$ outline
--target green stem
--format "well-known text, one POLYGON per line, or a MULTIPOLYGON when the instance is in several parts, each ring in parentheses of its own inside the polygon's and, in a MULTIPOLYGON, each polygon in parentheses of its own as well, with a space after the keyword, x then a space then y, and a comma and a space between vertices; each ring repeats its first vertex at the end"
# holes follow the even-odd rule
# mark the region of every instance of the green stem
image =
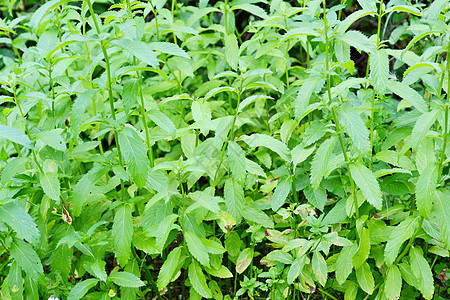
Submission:
POLYGON ((447 92, 447 100, 445 104, 445 113, 443 140, 443 145, 439 161, 439 165, 438 180, 439 181, 442 175, 446 153, 446 148, 448 140, 448 128, 449 114, 450 92, 450 40, 448 44, 447 55, 447 81, 448 79, 447 85, 448 83, 447 92))
MULTIPOLYGON (((329 73, 329 51, 328 53, 329 45, 329 40, 327 32, 328 31, 328 27, 326 13, 326 1, 324 0, 323 1, 324 29, 325 34, 326 46, 326 65, 327 81, 327 85, 328 99, 330 104, 332 103, 331 92, 331 76, 329 73)), ((334 109, 330 108, 332 115, 333 120, 336 126, 337 136, 338 134, 339 141, 349 172, 350 172, 350 161, 347 154, 342 134, 341 127, 334 109)), ((355 209, 355 213, 356 219, 359 219, 359 212, 357 199, 356 194, 356 187, 352 177, 350 173, 348 175, 351 185, 355 209)))
POLYGON ((420 217, 419 224, 413 235, 406 246, 405 247, 401 254, 398 256, 395 262, 395 264, 399 263, 403 257, 407 254, 410 248, 414 243, 416 237, 422 227, 424 219, 423 217, 420 217))
POLYGON ((143 259, 142 260, 136 252, 134 245, 131 245, 132 252, 137 261, 138 261, 139 265, 143 267, 145 275, 146 275, 148 281, 151 283, 152 287, 156 294, 158 299, 161 300, 162 300, 162 298, 157 287, 155 282, 150 272, 146 263, 145 258, 143 259))

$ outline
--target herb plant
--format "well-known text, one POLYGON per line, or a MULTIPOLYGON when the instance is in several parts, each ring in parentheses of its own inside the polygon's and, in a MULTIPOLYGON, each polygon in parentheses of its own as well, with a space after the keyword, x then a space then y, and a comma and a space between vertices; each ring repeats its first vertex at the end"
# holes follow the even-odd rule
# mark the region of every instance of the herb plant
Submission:
POLYGON ((165 1, 50 0, 39 1, 1 1, 0 42, 0 299, 347 299, 449 299, 448 277, 450 237, 449 115, 450 91, 450 1, 303 0, 165 1))

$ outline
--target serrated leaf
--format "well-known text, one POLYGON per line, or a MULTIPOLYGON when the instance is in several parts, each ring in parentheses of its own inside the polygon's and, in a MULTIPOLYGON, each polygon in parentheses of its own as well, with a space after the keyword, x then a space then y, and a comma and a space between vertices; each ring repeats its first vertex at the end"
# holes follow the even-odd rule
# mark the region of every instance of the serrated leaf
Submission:
POLYGON ((201 264, 205 266, 209 266, 209 256, 206 248, 203 244, 199 237, 195 234, 189 231, 186 231, 184 235, 188 248, 189 251, 194 258, 198 260, 201 264))
POLYGON ((372 53, 376 52, 376 47, 374 43, 366 36, 365 35, 358 31, 352 30, 348 30, 340 39, 356 49, 361 50, 367 53, 372 53))
POLYGON ((70 198, 72 207, 72 212, 75 216, 79 216, 82 210, 85 201, 88 196, 91 192, 97 182, 110 170, 109 166, 100 165, 96 165, 90 170, 85 174, 83 176, 78 182, 74 188, 72 194, 70 198))
POLYGON ((400 271, 396 265, 391 265, 393 266, 388 267, 385 280, 384 283, 384 290, 386 297, 390 300, 394 300, 399 298, 402 286, 402 279, 400 271))
POLYGON ((233 217, 237 223, 241 222, 244 205, 244 191, 242 186, 233 178, 229 178, 225 183, 224 190, 224 195, 225 203, 227 210, 233 217))
POLYGON ((207 285, 205 277, 200 266, 197 261, 192 261, 188 269, 188 276, 191 283, 196 292, 200 294, 202 296, 206 298, 210 298, 211 296, 211 292, 207 285))
POLYGON ((111 43, 120 47, 124 49, 137 58, 147 64, 154 68, 158 68, 159 63, 150 45, 144 42, 136 40, 122 39, 112 41, 111 43))
POLYGON ((39 180, 45 194, 50 198, 54 200, 59 203, 60 199, 60 183, 58 177, 58 167, 55 161, 49 160, 45 160, 43 167, 43 173, 40 173, 39 180))
POLYGON ((239 255, 236 262, 236 271, 238 274, 242 274, 249 266, 251 263, 253 259, 253 253, 254 253, 253 249, 249 248, 247 248, 243 250, 239 255))
POLYGON ((229 269, 222 265, 218 268, 220 269, 206 268, 207 273, 208 273, 216 277, 223 278, 232 278, 233 276, 229 269))
POLYGON ((361 190, 364 196, 370 204, 372 204, 376 209, 380 210, 382 207, 382 200, 381 191, 377 180, 374 174, 367 168, 363 165, 357 162, 350 164, 350 172, 354 181, 361 190))
POLYGON ((391 91, 410 103, 419 111, 423 113, 427 112, 428 108, 424 100, 423 96, 422 96, 416 91, 407 85, 407 84, 396 81, 389 81, 387 84, 387 88, 391 91))
POLYGON ((362 266, 358 268, 355 269, 358 283, 362 290, 371 295, 373 292, 375 287, 374 280, 369 264, 365 261, 362 266))
POLYGON ((311 184, 314 189, 318 189, 321 181, 325 174, 328 166, 335 143, 336 139, 335 137, 331 137, 323 142, 319 147, 313 159, 311 166, 311 184))
POLYGON ((353 258, 357 250, 357 246, 353 244, 352 246, 347 246, 343 247, 336 261, 335 269, 337 270, 335 272, 336 278, 339 284, 343 284, 346 280, 347 278, 350 274, 353 268, 353 258))
POLYGON ((152 109, 147 113, 151 120, 161 128, 167 132, 174 138, 176 134, 176 129, 174 124, 170 118, 168 116, 156 109, 152 109))
POLYGON ((377 93, 383 93, 385 90, 388 82, 389 76, 389 59, 386 50, 381 49, 371 53, 369 60, 370 72, 370 76, 374 87, 377 93))
POLYGON ((40 234, 35 223, 29 214, 21 207, 13 203, 7 203, 4 205, 0 205, 0 220, 5 223, 9 226, 16 232, 24 238, 29 242, 33 244, 39 243, 38 242, 40 234))
POLYGON ((137 288, 138 287, 145 286, 145 283, 140 280, 137 276, 132 273, 126 272, 116 272, 111 274, 107 279, 122 287, 133 287, 137 288))
POLYGON ((327 264, 325 260, 319 251, 315 250, 313 254, 312 262, 312 266, 314 274, 315 277, 322 286, 325 286, 327 279, 328 270, 327 269, 327 264))
POLYGON ((276 188, 274 193, 273 194, 271 200, 271 207, 273 211, 278 211, 278 210, 285 202, 287 197, 291 191, 292 181, 292 177, 284 177, 279 180, 276 188))
POLYGON ((21 145, 25 147, 30 149, 34 149, 34 147, 32 141, 23 133, 19 130, 13 127, 2 125, 0 125, 0 137, 21 145))
POLYGON ((260 7, 252 4, 247 3, 243 3, 241 4, 240 4, 232 6, 232 8, 233 10, 240 9, 244 10, 250 13, 263 19, 267 18, 268 16, 266 12, 260 7))
POLYGON ((189 59, 191 59, 191 58, 186 52, 186 51, 181 48, 177 45, 173 43, 165 42, 153 42, 148 45, 155 51, 158 51, 164 53, 182 57, 189 59))
POLYGON ((239 48, 237 39, 235 35, 234 34, 224 35, 225 49, 225 53, 226 59, 231 68, 235 70, 237 69, 239 60, 239 48))
POLYGON ((435 194, 437 184, 438 176, 438 167, 434 164, 427 166, 420 175, 417 181, 415 193, 416 195, 416 204, 420 214, 424 217, 428 219, 430 213, 433 205, 433 201, 435 194))
POLYGON ((263 226, 266 228, 272 228, 274 227, 274 223, 271 218, 267 215, 261 210, 252 207, 248 205, 243 209, 243 214, 244 218, 250 221, 254 222, 263 226))
POLYGON ((241 136, 245 143, 247 143, 251 148, 258 147, 265 147, 279 154, 281 158, 288 162, 292 161, 291 160, 291 156, 289 148, 282 142, 268 135, 264 134, 254 134, 250 136, 241 136))
POLYGON ((306 257, 304 254, 302 257, 296 258, 290 267, 288 272, 287 279, 288 283, 291 284, 296 280, 301 273, 306 263, 306 257))
POLYGON ((232 141, 231 140, 228 144, 228 156, 230 164, 231 173, 238 181, 243 182, 245 178, 246 172, 246 166, 245 153, 243 149, 236 143, 232 141))
POLYGON ((58 132, 54 130, 49 130, 51 131, 45 131, 38 134, 36 136, 40 141, 46 145, 47 145, 56 150, 65 152, 64 151, 66 150, 66 146, 65 142, 63 138, 58 132))
POLYGON ((340 105, 337 110, 339 120, 344 127, 345 131, 350 137, 352 141, 354 146, 364 155, 369 155, 370 151, 369 132, 359 114, 351 107, 347 105, 340 105))
POLYGON ((307 110, 312 94, 316 89, 317 85, 322 81, 322 77, 318 76, 309 76, 300 88, 298 92, 297 96, 294 101, 294 114, 299 123, 302 119, 304 114, 307 110))
POLYGON ((370 236, 369 229, 368 229, 364 227, 363 226, 362 231, 360 238, 359 245, 358 249, 353 258, 353 264, 355 268, 356 269, 362 266, 362 264, 366 261, 369 256, 370 251, 371 247, 370 242, 370 236))
POLYGON ((450 192, 447 190, 437 190, 436 193, 434 208, 434 214, 437 218, 437 221, 439 225, 443 241, 448 248, 450 248, 450 192))
POLYGON ((390 265, 394 262, 398 255, 401 245, 412 236, 419 225, 419 217, 414 217, 410 216, 403 221, 398 225, 395 228, 391 234, 386 245, 385 250, 385 259, 387 264, 390 265))
POLYGON ((121 99, 126 112, 129 112, 130 110, 138 101, 140 87, 140 83, 138 79, 133 79, 128 81, 123 84, 123 90, 121 99))
POLYGON ((99 280, 94 278, 90 278, 80 282, 76 284, 69 294, 67 299, 70 300, 78 300, 83 298, 89 290, 97 284, 99 280))
POLYGON ((304 194, 309 203, 311 203, 313 206, 321 211, 323 211, 327 200, 327 193, 324 187, 321 185, 316 189, 314 190, 311 185, 308 184, 308 185, 303 191, 304 194))
POLYGON ((434 292, 434 282, 432 272, 430 266, 427 261, 423 256, 422 250, 416 247, 411 246, 410 251, 410 256, 411 268, 414 274, 418 281, 418 288, 420 292, 421 292, 425 299, 432 299, 434 292))
POLYGON ((420 116, 419 117, 416 122, 413 129, 410 140, 413 149, 417 149, 420 143, 422 142, 431 126, 433 125, 436 119, 439 112, 438 108, 431 111, 424 113, 420 116))
POLYGON ((31 245, 17 238, 13 238, 9 251, 12 257, 18 264, 34 281, 38 281, 38 280, 44 273, 43 267, 40 259, 38 255, 31 245))
POLYGON ((26 169, 26 163, 30 161, 30 158, 26 157, 15 157, 8 161, 8 162, 0 174, 0 184, 5 185, 17 174, 24 172, 26 169))
POLYGON ((138 187, 144 187, 146 182, 149 169, 149 163, 147 155, 147 151, 146 147, 144 143, 137 133, 133 129, 125 127, 118 133, 118 139, 121 149, 123 155, 129 171, 134 181, 138 187))
POLYGON ((179 215, 171 214, 167 216, 159 223, 159 224, 158 228, 155 235, 156 235, 156 242, 157 246, 160 250, 161 252, 163 247, 166 242, 170 232, 172 229, 173 225, 177 219, 179 215))
POLYGON ((124 266, 126 265, 131 255, 131 242, 133 234, 133 222, 131 209, 130 205, 126 204, 118 208, 115 215, 111 233, 114 243, 114 251, 119 265, 124 266))

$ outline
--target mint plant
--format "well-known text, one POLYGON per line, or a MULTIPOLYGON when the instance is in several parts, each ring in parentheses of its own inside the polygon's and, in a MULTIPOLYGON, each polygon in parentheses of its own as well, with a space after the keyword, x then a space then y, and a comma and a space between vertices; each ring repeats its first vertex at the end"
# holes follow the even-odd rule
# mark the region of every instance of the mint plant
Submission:
POLYGON ((438 0, 427 3, 403 0, 311 1, 155 1, 2 1, 0 28, 0 299, 256 299, 448 299, 449 295, 450 199, 449 148, 450 59, 449 1, 438 0))

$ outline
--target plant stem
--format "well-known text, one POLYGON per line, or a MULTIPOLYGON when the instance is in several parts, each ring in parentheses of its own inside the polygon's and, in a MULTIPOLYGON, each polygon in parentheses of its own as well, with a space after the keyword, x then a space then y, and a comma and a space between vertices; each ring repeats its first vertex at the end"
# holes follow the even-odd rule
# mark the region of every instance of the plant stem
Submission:
MULTIPOLYGON (((331 76, 329 73, 329 51, 328 53, 329 45, 329 40, 327 32, 328 28, 326 13, 326 2, 327 1, 323 0, 323 9, 325 33, 326 47, 326 62, 327 84, 327 88, 329 101, 330 105, 332 103, 331 92, 331 76)), ((350 161, 347 154, 345 147, 344 141, 342 136, 341 127, 335 112, 334 109, 330 108, 332 115, 333 120, 336 126, 337 136, 338 134, 339 141, 349 172, 350 172, 350 161)), ((351 184, 352 192, 355 208, 355 213, 356 219, 359 219, 359 212, 356 194, 356 189, 355 184, 352 177, 350 173, 348 175, 351 184)))
POLYGON ((446 153, 446 148, 448 140, 448 130, 449 114, 450 92, 450 42, 449 40, 447 51, 447 81, 448 79, 447 85, 448 83, 447 92, 447 100, 445 104, 444 126, 443 141, 443 145, 439 161, 439 165, 438 180, 439 181, 442 175, 446 153))
POLYGON ((131 245, 132 252, 134 256, 138 262, 143 268, 148 281, 149 281, 159 300, 162 300, 161 296, 154 280, 150 272, 146 263, 145 258, 143 259, 142 260, 136 252, 134 245, 131 245))
POLYGON ((421 215, 419 222, 419 225, 415 231, 413 235, 406 246, 405 247, 401 254, 398 256, 395 262, 395 264, 399 263, 403 257, 407 254, 410 248, 414 243, 416 237, 422 227, 422 226, 424 219, 421 215))

